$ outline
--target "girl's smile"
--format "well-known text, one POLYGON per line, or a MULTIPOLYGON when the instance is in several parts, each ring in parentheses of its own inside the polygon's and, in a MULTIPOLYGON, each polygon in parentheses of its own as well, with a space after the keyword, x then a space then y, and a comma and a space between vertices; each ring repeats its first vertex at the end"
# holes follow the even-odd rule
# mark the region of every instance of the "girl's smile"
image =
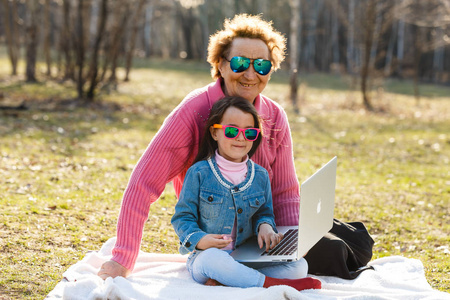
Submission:
MULTIPOLYGON (((217 141, 218 145, 218 151, 221 156, 233 162, 242 162, 246 158, 247 154, 251 149, 253 145, 253 142, 246 140, 241 131, 233 140, 225 137, 222 129, 216 129, 211 127, 210 130, 213 139, 217 141)), ((252 114, 244 112, 236 107, 229 107, 225 112, 221 121, 221 125, 230 125, 242 128, 252 128, 255 126, 252 114)))

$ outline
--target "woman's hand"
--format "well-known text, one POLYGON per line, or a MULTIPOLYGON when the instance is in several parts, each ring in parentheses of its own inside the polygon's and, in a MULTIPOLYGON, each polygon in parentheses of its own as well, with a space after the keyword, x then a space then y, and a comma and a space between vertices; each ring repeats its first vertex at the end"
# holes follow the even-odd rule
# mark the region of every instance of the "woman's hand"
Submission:
POLYGON ((197 249, 201 250, 205 250, 209 248, 218 248, 220 249, 225 247, 229 245, 232 241, 231 239, 226 239, 229 237, 228 236, 220 234, 208 234, 202 238, 198 243, 196 247, 197 249))
POLYGON ((272 249, 282 240, 283 236, 283 234, 279 233, 275 233, 271 225, 267 224, 268 223, 264 223, 259 226, 258 239, 258 244, 260 248, 263 248, 264 244, 266 245, 266 252, 267 252, 271 249, 272 249))
POLYGON ((100 271, 99 269, 98 276, 100 277, 104 280, 109 277, 116 278, 114 277, 121 276, 125 278, 128 277, 131 273, 132 272, 115 261, 109 260, 102 264, 100 271))

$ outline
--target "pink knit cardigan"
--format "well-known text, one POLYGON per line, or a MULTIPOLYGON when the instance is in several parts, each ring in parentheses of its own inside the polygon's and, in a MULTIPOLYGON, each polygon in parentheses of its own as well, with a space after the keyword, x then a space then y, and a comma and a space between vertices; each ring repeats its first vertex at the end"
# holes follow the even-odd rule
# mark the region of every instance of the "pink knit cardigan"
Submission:
MULTIPOLYGON (((117 228, 117 239, 113 252, 112 259, 128 269, 133 270, 140 247, 144 224, 148 217, 150 205, 158 199, 168 182, 172 181, 178 198, 186 172, 192 163, 198 151, 198 146, 204 131, 204 127, 211 108, 215 102, 224 97, 220 80, 217 81, 190 93, 169 115, 165 120, 162 126, 150 143, 134 169, 123 197, 117 228)), ((263 95, 259 95, 255 100, 254 104, 262 119, 263 133, 263 139, 256 153, 252 156, 252 160, 266 169, 269 173, 272 188, 275 219, 277 225, 298 225, 299 185, 294 166, 291 135, 287 117, 280 105, 263 95)))

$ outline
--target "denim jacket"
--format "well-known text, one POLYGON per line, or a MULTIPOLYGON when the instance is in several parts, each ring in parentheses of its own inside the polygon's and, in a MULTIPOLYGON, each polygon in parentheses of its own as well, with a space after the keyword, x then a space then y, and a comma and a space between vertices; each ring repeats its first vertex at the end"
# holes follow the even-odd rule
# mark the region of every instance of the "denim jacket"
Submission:
POLYGON ((263 168, 249 159, 247 163, 248 171, 245 180, 238 185, 234 185, 223 177, 214 157, 195 164, 188 169, 174 214, 171 221, 174 228, 180 240, 180 246, 179 250, 182 255, 194 251, 198 242, 207 234, 231 234, 235 220, 235 215, 237 220, 236 237, 235 243, 236 247, 243 243, 246 239, 258 234, 259 224, 268 223, 276 231, 274 219, 271 188, 268 172, 263 168))

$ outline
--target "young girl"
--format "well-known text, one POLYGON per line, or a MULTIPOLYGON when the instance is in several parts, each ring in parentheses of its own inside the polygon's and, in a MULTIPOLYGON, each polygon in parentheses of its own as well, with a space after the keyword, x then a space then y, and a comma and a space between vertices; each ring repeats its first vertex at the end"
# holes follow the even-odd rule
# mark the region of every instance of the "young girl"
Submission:
POLYGON ((180 253, 185 254, 192 252, 187 261, 187 267, 194 280, 202 284, 214 285, 219 284, 235 287, 269 287, 275 285, 288 285, 299 290, 322 287, 320 281, 312 278, 304 278, 307 274, 307 264, 304 259, 294 262, 246 266, 234 260, 229 254, 235 248, 253 235, 257 235, 260 248, 266 245, 267 251, 280 242, 283 235, 276 233, 274 220, 270 182, 267 171, 249 159, 255 152, 261 141, 261 127, 259 118, 255 108, 249 101, 240 97, 226 97, 216 103, 212 107, 199 152, 192 166, 188 169, 172 221, 175 230, 180 239, 180 253))

